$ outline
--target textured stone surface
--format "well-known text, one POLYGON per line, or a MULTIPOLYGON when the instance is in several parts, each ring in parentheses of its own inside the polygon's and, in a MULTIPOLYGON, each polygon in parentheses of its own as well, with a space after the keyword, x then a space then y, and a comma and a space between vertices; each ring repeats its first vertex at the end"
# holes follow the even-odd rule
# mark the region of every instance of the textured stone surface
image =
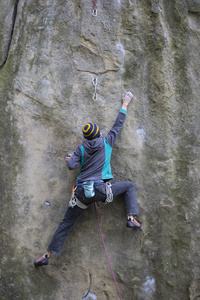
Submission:
POLYGON ((0 118, 1 148, 0 152, 1 198, 0 206, 1 216, 0 245, 1 249, 0 292, 2 300, 15 299, 51 300, 74 299, 118 299, 117 293, 102 244, 93 207, 89 208, 74 226, 60 257, 52 256, 50 266, 34 269, 33 260, 43 254, 57 225, 62 219, 78 171, 67 171, 64 159, 65 152, 71 152, 82 139, 81 128, 86 121, 96 121, 105 135, 111 127, 121 106, 121 94, 128 89, 134 90, 135 100, 129 107, 126 122, 113 150, 112 167, 115 181, 132 180, 136 186, 143 232, 126 230, 126 211, 122 197, 111 204, 98 208, 99 217, 111 262, 123 300, 178 300, 200 300, 200 265, 199 261, 200 233, 199 213, 200 207, 199 179, 200 171, 199 153, 200 143, 199 117, 200 37, 200 10, 199 1, 189 0, 114 0, 97 0, 98 16, 92 17, 93 1, 40 0, 36 1, 0 1, 0 118), (97 76, 97 99, 93 100, 94 88, 92 81, 97 76))

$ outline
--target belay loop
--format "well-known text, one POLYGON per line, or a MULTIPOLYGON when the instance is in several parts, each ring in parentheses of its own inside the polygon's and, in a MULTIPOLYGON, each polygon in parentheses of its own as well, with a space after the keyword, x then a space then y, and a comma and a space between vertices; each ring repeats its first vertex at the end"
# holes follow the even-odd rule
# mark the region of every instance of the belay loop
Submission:
POLYGON ((94 0, 94 4, 93 9, 92 16, 97 16, 97 9, 96 0, 94 0))

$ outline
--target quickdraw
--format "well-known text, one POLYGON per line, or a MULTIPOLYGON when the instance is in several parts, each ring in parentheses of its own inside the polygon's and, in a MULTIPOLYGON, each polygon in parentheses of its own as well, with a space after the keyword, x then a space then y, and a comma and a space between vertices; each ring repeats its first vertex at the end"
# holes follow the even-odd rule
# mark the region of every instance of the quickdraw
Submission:
POLYGON ((92 81, 93 84, 95 88, 94 97, 93 95, 93 100, 97 100, 97 77, 94 77, 92 81))
POLYGON ((97 9, 96 0, 94 0, 94 4, 93 9, 92 16, 97 16, 97 9))
POLYGON ((74 194, 77 187, 77 186, 75 183, 72 188, 72 192, 71 197, 69 201, 68 206, 69 207, 73 208, 76 204, 75 194, 74 196, 74 194))
POLYGON ((106 204, 107 203, 111 203, 113 200, 112 186, 110 182, 107 182, 106 185, 106 193, 107 197, 105 203, 106 204))
POLYGON ((68 206, 70 208, 72 208, 76 205, 81 208, 84 209, 86 209, 88 206, 84 204, 75 197, 75 191, 77 187, 77 186, 75 183, 72 188, 72 192, 71 197, 69 201, 68 206))

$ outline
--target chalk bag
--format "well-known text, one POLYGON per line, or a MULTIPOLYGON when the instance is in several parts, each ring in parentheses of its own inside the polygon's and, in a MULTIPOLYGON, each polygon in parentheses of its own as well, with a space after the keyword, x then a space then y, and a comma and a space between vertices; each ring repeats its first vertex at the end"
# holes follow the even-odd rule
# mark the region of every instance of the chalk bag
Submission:
POLYGON ((94 188, 94 181, 85 181, 84 183, 83 181, 84 194, 86 198, 90 198, 94 197, 95 193, 94 188))

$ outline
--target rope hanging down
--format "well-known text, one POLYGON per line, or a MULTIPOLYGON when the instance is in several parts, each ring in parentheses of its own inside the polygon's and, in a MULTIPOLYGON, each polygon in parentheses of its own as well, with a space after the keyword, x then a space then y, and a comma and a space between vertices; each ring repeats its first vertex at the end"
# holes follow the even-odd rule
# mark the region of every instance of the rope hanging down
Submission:
POLYGON ((92 16, 97 16, 97 9, 96 0, 94 0, 94 4, 93 9, 92 16))
POLYGON ((107 258, 110 268, 115 284, 119 297, 120 300, 122 300, 118 286, 115 278, 114 273, 112 269, 111 262, 110 262, 108 254, 104 240, 101 228, 98 216, 96 207, 96 203, 94 203, 95 214, 96 214, 98 224, 102 240, 105 251, 107 258))

